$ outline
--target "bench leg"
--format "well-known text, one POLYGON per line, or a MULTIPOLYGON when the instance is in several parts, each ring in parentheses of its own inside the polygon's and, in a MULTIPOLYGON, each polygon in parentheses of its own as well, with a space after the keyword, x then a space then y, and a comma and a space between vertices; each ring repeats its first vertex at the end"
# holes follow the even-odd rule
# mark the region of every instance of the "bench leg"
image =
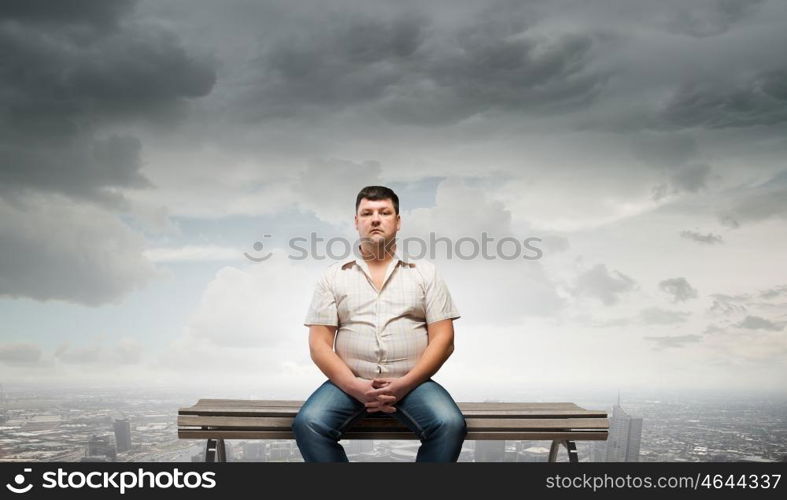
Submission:
POLYGON ((226 462, 226 453, 225 444, 223 439, 216 439, 212 438, 207 440, 205 459, 206 462, 226 462))
POLYGON ((565 446, 567 450, 568 454, 569 461, 574 463, 578 462, 578 456, 575 444, 573 441, 565 440, 553 440, 550 450, 549 455, 548 462, 556 462, 558 452, 561 445, 565 446))

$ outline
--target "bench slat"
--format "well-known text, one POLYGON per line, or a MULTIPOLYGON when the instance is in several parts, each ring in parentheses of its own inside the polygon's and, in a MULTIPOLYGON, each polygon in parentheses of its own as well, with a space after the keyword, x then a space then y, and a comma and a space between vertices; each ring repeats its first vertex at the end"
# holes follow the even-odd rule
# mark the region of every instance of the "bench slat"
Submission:
MULTIPOLYGON (((510 411, 566 410, 572 410, 587 411, 573 403, 567 402, 525 402, 521 403, 515 402, 457 402, 461 410, 472 410, 495 411, 501 410, 510 411)), ((252 408, 299 408, 305 401, 267 400, 208 399, 201 399, 190 409, 213 408, 252 408)))
POLYGON ((255 400, 233 399, 200 399, 193 407, 204 406, 213 406, 230 407, 234 406, 255 407, 300 407, 305 401, 289 400, 255 400))
MULTIPOLYGON (((553 449, 559 441, 602 441, 608 438, 608 415, 605 411, 587 410, 569 402, 458 402, 468 426, 467 440, 551 440, 553 449)), ((305 401, 270 400, 209 399, 200 399, 194 406, 178 409, 178 437, 184 439, 294 439, 291 427, 294 418, 305 401)), ((344 433, 341 439, 414 440, 418 437, 392 415, 364 417, 344 433)))
POLYGON ((582 408, 573 403, 565 402, 474 402, 458 402, 457 405, 463 410, 513 410, 517 411, 540 410, 544 409, 549 410, 583 410, 582 408))
MULTIPOLYGON (((469 430, 494 430, 515 429, 532 430, 555 429, 608 429, 608 421, 604 418, 565 418, 557 419, 483 418, 465 417, 469 430)), ((178 419, 178 426, 230 428, 256 430, 277 430, 290 429, 294 419, 290 417, 237 417, 215 416, 194 416, 180 415, 178 419)), ((362 430, 376 429, 385 430, 408 429, 393 417, 378 418, 365 418, 356 423, 352 428, 362 430)))
MULTIPOLYGON (((607 418, 607 413, 602 411, 586 410, 578 407, 572 408, 561 407, 556 409, 551 403, 521 404, 500 408, 489 408, 487 403, 459 403, 460 408, 465 416, 500 418, 607 418)), ((265 402, 257 402, 262 404, 249 404, 256 402, 245 400, 227 400, 227 404, 213 402, 209 404, 207 402, 178 410, 180 415, 248 416, 295 416, 300 408, 300 402, 293 402, 289 405, 274 406, 265 402)))
MULTIPOLYGON (((606 418, 608 413, 597 411, 586 411, 582 412, 572 411, 532 411, 528 412, 500 410, 496 411, 474 410, 463 410, 462 412, 466 417, 471 416, 481 418, 606 418)), ((194 409, 190 408, 184 408, 179 411, 180 415, 228 416, 247 417, 262 416, 277 417, 293 417, 298 413, 298 408, 284 409, 261 409, 239 408, 235 409, 213 408, 194 409)))
MULTIPOLYGON (((466 437, 467 440, 570 440, 574 441, 585 440, 607 440, 607 431, 579 431, 565 432, 555 431, 491 432, 485 431, 479 432, 469 431, 466 437)), ((182 439, 206 439, 210 438, 229 439, 295 439, 291 431, 277 431, 201 430, 178 429, 178 437, 182 439)), ((415 439, 413 432, 397 432, 387 431, 383 433, 373 432, 361 432, 349 431, 343 435, 343 439, 411 440, 415 439)))

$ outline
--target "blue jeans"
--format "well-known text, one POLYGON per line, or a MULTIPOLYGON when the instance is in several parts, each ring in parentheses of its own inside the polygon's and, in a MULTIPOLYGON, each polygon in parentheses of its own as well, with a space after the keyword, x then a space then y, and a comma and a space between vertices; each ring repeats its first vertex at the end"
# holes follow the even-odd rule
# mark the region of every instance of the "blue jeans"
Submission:
POLYGON ((299 450, 306 462, 347 462, 348 458, 342 446, 338 443, 344 431, 361 418, 367 416, 386 418, 395 417, 415 433, 422 443, 417 454, 416 462, 454 462, 458 459, 467 430, 464 416, 450 395, 441 385, 429 379, 419 385, 394 405, 397 410, 391 414, 379 413, 367 413, 364 405, 328 380, 319 387, 306 401, 295 418, 292 427, 299 450))

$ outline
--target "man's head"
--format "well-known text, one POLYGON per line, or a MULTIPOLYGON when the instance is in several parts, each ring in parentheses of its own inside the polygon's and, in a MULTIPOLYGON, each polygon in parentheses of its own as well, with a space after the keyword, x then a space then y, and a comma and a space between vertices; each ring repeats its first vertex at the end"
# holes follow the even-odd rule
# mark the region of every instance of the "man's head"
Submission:
POLYGON ((362 200, 365 199, 372 201, 391 200, 396 215, 399 215, 399 200, 394 191, 387 187, 383 186, 365 186, 358 194, 356 198, 356 213, 357 213, 362 200))
POLYGON ((374 243, 391 242, 395 240, 396 234, 400 228, 399 203, 398 196, 389 188, 382 186, 366 186, 357 194, 356 203, 355 225, 361 239, 370 241, 374 243))

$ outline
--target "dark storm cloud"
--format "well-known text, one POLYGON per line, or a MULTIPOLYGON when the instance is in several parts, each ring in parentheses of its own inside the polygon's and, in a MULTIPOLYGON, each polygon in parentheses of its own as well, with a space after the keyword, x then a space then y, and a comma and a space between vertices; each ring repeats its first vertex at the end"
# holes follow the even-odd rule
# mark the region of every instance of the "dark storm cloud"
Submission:
POLYGON ((697 164, 695 165, 688 165, 678 169, 671 176, 672 183, 677 189, 689 192, 696 192, 706 187, 706 183, 712 168, 705 164, 697 164))
POLYGON ((672 296, 673 302, 681 302, 698 297, 698 292, 684 277, 662 280, 658 285, 660 290, 672 296))
POLYGON ((720 244, 724 242, 723 238, 719 235, 712 233, 703 234, 695 231, 685 230, 679 233, 681 237, 695 242, 700 244, 707 245, 711 245, 720 244))
POLYGON ((685 84, 677 89, 661 113, 661 117, 669 127, 700 127, 712 129, 779 125, 787 122, 787 69, 780 68, 775 70, 761 71, 736 84, 732 84, 712 79, 685 84))
POLYGON ((112 135, 106 138, 73 137, 69 144, 58 147, 35 139, 19 144, 11 144, 0 150, 0 180, 2 184, 0 194, 14 195, 13 191, 20 189, 33 189, 57 192, 76 198, 84 198, 102 202, 109 205, 122 203, 122 197, 110 189, 117 187, 146 187, 151 184, 139 173, 141 144, 137 138, 125 135, 121 136, 112 135), (38 142, 39 148, 31 147, 38 142))
POLYGON ((560 34, 547 38, 529 32, 527 11, 505 3, 457 26, 441 25, 423 13, 372 16, 349 11, 315 21, 306 17, 294 32, 267 41, 254 65, 257 73, 244 82, 246 89, 236 104, 244 118, 255 120, 273 116, 286 117, 365 104, 372 106, 371 110, 393 121, 418 124, 446 124, 489 111, 555 109, 589 102, 604 84, 606 76, 588 69, 593 56, 594 38, 587 34, 560 34))
POLYGON ((704 164, 690 165, 677 166, 667 170, 668 174, 668 182, 655 186, 652 190, 652 198, 657 201, 662 198, 670 194, 675 194, 683 192, 695 193, 706 187, 706 183, 710 176, 711 172, 711 167, 704 164))
POLYGON ((0 19, 11 19, 24 22, 52 23, 57 25, 70 24, 88 24, 99 28, 114 27, 122 16, 131 10, 137 0, 58 0, 53 2, 48 0, 4 0, 0 9, 0 19))
POLYGON ((756 185, 740 188, 730 193, 725 201, 728 207, 719 215, 719 219, 726 225, 734 228, 745 223, 752 223, 772 218, 787 218, 787 169, 780 172, 767 181, 756 185))
POLYGON ((156 276, 155 268, 142 255, 145 245, 143 238, 132 231, 115 216, 92 205, 35 199, 28 204, 12 205, 0 201, 0 297, 27 297, 39 300, 60 300, 93 306, 114 302, 130 291, 141 287, 156 276))
POLYGON ((175 36, 154 27, 122 20, 132 7, 132 2, 70 2, 11 2, 0 5, 0 47, 0 170, 0 195, 10 196, 15 190, 35 190, 60 193, 75 198, 118 202, 117 188, 138 188, 150 185, 139 172, 141 145, 138 139, 126 133, 106 133, 114 124, 127 125, 137 120, 150 121, 170 120, 180 112, 188 99, 203 96, 212 88, 215 76, 210 64, 188 55, 175 36))
POLYGON ((700 38, 719 35, 728 31, 732 25, 754 12, 763 0, 697 0, 689 2, 682 2, 672 6, 666 19, 665 26, 671 32, 700 38))
MULTIPOLYGON (((616 131, 629 138, 636 131, 680 131, 692 127, 718 126, 714 113, 726 116, 726 95, 758 88, 747 75, 759 75, 766 80, 761 89, 777 97, 780 81, 765 70, 779 68, 765 47, 778 46, 783 36, 774 33, 773 26, 783 14, 783 8, 771 2, 716 0, 646 2, 642 0, 628 2, 623 6, 605 1, 578 2, 573 0, 468 2, 462 1, 395 2, 330 0, 320 2, 308 0, 252 2, 237 0, 220 5, 204 1, 167 0, 141 4, 143 14, 162 17, 192 44, 214 48, 222 63, 221 83, 209 103, 226 121, 211 134, 238 140, 254 122, 254 132, 281 128, 287 121, 303 136, 330 121, 332 132, 345 133, 349 141, 362 137, 370 124, 442 126, 489 123, 487 130, 513 123, 529 126, 543 120, 546 130, 616 131), (710 107, 697 115, 693 108, 707 101, 710 107), (720 34, 713 43, 693 38, 720 34), (734 37, 746 30, 750 35, 737 42, 734 37), (734 75, 741 75, 742 83, 730 83, 734 75)), ((665 194, 672 190, 695 192, 705 187, 712 171, 703 158, 684 158, 665 174, 665 194)))
POLYGON ((0 213, 0 296, 65 301, 94 306, 114 302, 132 290, 142 287, 156 274, 152 266, 143 256, 144 240, 105 209, 127 209, 122 190, 149 187, 150 183, 140 172, 144 154, 142 142, 127 130, 136 126, 171 124, 184 115, 188 100, 208 94, 216 77, 210 64, 187 53, 176 36, 132 15, 134 1, 57 1, 13 1, 0 4, 0 213))
POLYGON ((649 166, 660 169, 664 172, 666 182, 655 186, 652 191, 654 200, 659 200, 670 194, 675 194, 683 192, 695 193, 707 187, 707 183, 712 174, 712 169, 709 165, 695 162, 699 154, 695 138, 685 133, 647 131, 636 135, 632 139, 632 153, 649 166))
POLYGON ((334 109, 357 103, 379 98, 386 89, 401 79, 408 60, 422 43, 424 37, 422 19, 410 16, 388 21, 351 14, 327 19, 309 30, 295 30, 271 42, 258 61, 260 73, 251 83, 243 107, 252 106, 251 113, 258 113, 263 116, 288 116, 312 107, 334 109))
POLYGON ((631 141, 632 152, 638 158, 650 165, 666 168, 673 168, 677 165, 683 165, 693 160, 698 154, 698 148, 695 138, 688 134, 684 133, 658 132, 650 131, 635 135, 631 141))

